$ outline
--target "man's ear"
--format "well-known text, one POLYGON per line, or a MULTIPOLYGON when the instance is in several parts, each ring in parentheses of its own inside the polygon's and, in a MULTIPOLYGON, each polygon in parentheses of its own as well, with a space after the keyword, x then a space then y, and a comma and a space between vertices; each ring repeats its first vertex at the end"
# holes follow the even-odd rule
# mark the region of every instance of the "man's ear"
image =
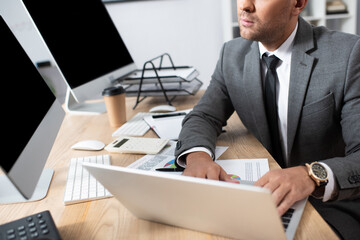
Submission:
POLYGON ((293 14, 297 16, 298 15, 301 13, 307 4, 308 2, 308 0, 296 0, 295 6, 293 10, 293 14))

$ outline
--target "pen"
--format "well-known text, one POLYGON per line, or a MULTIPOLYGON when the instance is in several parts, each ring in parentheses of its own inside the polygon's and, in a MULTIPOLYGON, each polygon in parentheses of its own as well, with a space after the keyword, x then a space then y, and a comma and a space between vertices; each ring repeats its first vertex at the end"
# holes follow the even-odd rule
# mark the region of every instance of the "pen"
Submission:
POLYGON ((178 113, 166 114, 158 115, 154 115, 152 116, 154 119, 159 118, 171 117, 176 116, 186 115, 186 112, 180 112, 178 113))
POLYGON ((183 171, 183 169, 177 168, 157 168, 156 171, 169 172, 179 172, 183 171))

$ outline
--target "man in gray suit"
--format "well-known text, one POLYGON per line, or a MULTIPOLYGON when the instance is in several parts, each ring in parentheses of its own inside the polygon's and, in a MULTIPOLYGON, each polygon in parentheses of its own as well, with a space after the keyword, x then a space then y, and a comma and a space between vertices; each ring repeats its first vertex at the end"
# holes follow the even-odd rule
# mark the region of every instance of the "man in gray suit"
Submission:
POLYGON ((210 84, 201 100, 184 120, 176 151, 177 165, 185 168, 183 175, 227 181, 231 181, 223 169, 213 161, 216 140, 228 118, 236 111, 245 127, 257 138, 283 168, 269 172, 254 184, 271 190, 281 216, 294 202, 311 195, 309 200, 341 238, 352 239, 360 237, 360 36, 330 31, 323 27, 313 27, 298 16, 307 4, 307 0, 238 0, 238 14, 241 37, 225 43, 210 84))

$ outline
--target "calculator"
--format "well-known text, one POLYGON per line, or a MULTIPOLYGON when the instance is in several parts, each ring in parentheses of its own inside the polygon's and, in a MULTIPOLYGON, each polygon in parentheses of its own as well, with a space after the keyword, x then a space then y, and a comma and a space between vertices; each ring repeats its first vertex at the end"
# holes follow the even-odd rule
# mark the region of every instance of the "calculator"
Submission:
POLYGON ((156 154, 162 150, 165 147, 169 140, 167 139, 153 138, 137 137, 133 137, 123 136, 116 139, 104 148, 109 152, 126 153, 149 154, 156 154))
POLYGON ((43 211, 14 221, 1 225, 0 226, 0 240, 14 239, 15 240, 38 239, 61 240, 61 236, 60 236, 52 217, 49 211, 43 211))

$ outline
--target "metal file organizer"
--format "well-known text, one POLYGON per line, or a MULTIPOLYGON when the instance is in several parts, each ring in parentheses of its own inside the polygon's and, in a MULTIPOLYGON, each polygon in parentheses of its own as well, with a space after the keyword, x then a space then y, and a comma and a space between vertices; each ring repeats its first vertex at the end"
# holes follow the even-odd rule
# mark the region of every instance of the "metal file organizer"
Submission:
POLYGON ((168 52, 145 62, 142 69, 137 70, 119 81, 124 86, 127 96, 137 96, 136 104, 132 107, 135 109, 137 105, 147 97, 150 96, 163 96, 169 105, 172 105, 171 102, 176 96, 195 95, 202 85, 203 83, 197 78, 198 74, 197 70, 192 67, 186 66, 175 66, 168 52), (167 56, 170 62, 171 66, 163 67, 163 59, 167 56), (176 74, 179 72, 191 73, 186 77, 176 74), (155 61, 160 60, 158 67, 155 67, 155 61))

